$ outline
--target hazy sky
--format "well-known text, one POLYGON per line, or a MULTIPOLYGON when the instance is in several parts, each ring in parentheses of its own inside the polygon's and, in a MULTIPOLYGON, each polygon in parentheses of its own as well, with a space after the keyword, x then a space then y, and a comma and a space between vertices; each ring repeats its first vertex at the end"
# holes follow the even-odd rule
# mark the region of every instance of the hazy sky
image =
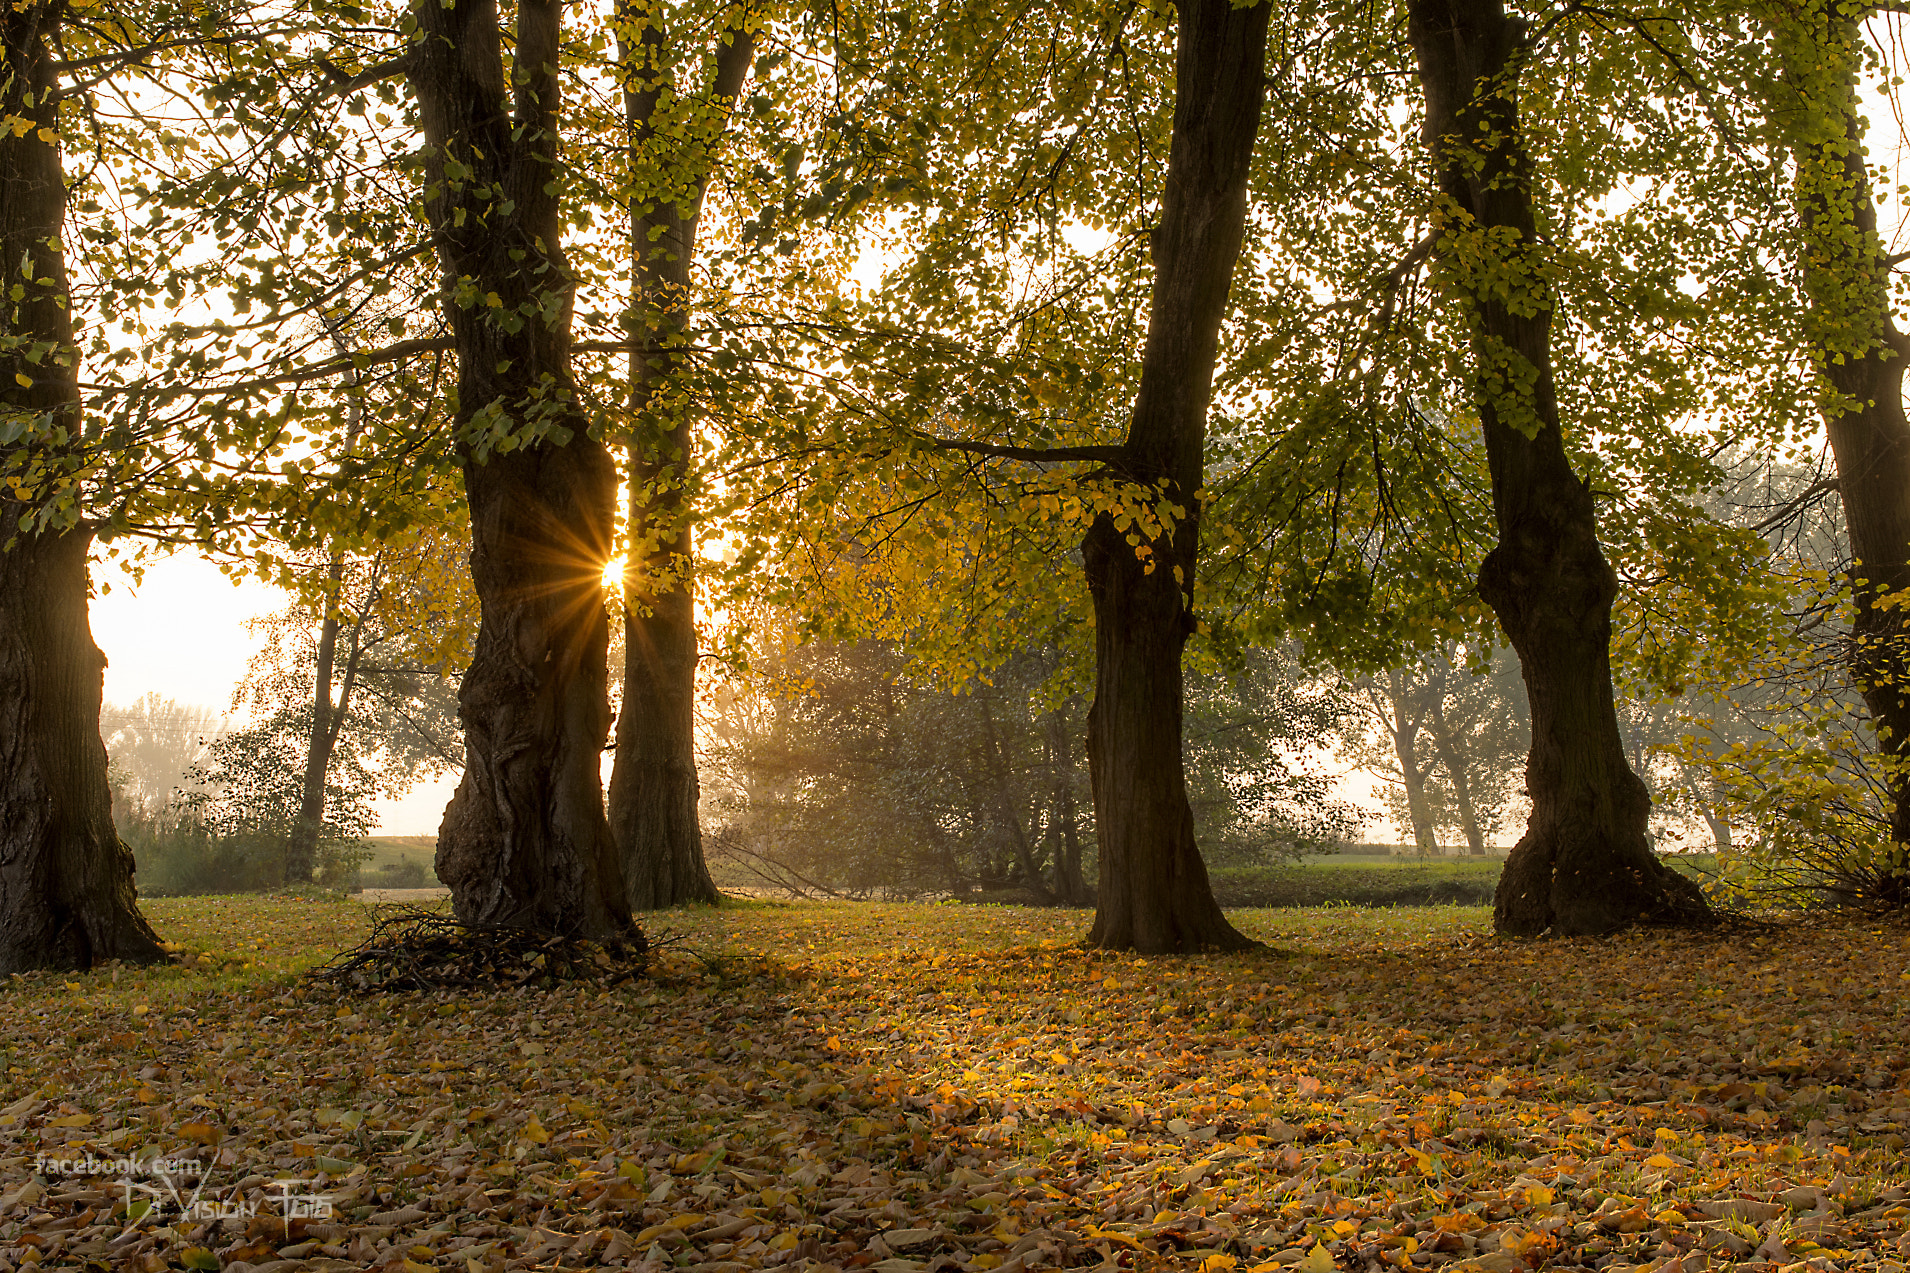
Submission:
MULTIPOLYGON (((121 570, 94 563, 93 636, 108 658, 104 696, 107 703, 130 704, 149 691, 224 714, 230 710, 232 695, 259 643, 246 628, 246 621, 283 607, 284 593, 256 581, 234 584, 203 556, 182 552, 151 564, 137 588, 121 570)), ((378 801, 378 835, 434 835, 455 783, 454 779, 420 785, 399 801, 378 801)))

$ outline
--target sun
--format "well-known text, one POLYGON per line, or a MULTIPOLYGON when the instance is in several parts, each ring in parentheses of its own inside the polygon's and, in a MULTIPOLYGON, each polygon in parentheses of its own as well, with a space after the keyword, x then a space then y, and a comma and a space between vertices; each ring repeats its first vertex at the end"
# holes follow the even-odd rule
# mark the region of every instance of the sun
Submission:
POLYGON ((616 589, 621 585, 624 569, 624 560, 620 557, 613 557, 604 564, 601 575, 603 586, 607 589, 616 589))

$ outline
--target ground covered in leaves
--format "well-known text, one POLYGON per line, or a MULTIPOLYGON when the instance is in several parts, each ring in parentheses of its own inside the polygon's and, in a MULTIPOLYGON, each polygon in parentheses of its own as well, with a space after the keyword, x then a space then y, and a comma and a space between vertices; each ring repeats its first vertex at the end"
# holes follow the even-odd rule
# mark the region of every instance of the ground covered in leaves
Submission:
POLYGON ((0 1063, 0 1268, 490 1270, 573 1267, 1008 1272, 1048 1268, 1355 1273, 1577 1269, 1903 1270, 1910 1257, 1910 930, 1854 921, 1810 921, 1730 937, 1669 935, 1523 945, 1489 940, 1482 910, 1236 912, 1236 923, 1271 944, 1266 953, 1161 961, 1075 950, 1087 915, 1002 908, 756 904, 664 918, 685 940, 662 950, 645 982, 342 997, 292 979, 367 930, 357 903, 177 898, 147 907, 184 962, 166 970, 18 978, 7 988, 0 1063), (119 1175, 74 1173, 90 1154, 95 1166, 173 1158, 200 1172, 129 1190, 119 1175))

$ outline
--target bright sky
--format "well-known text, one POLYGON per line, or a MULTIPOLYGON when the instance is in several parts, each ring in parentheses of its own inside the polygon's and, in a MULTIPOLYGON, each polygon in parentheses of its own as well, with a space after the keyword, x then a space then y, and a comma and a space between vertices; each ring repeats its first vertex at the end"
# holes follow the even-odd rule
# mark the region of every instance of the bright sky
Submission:
MULTIPOLYGON (((91 616, 95 640, 107 656, 104 696, 106 703, 130 704, 149 691, 223 714, 229 712, 234 690, 259 642, 246 628, 247 621, 282 608, 286 594, 251 579, 237 585, 197 553, 181 552, 150 565, 137 586, 118 568, 95 564, 91 616)), ((401 799, 379 801, 377 835, 434 835, 455 784, 453 779, 419 785, 401 799)))

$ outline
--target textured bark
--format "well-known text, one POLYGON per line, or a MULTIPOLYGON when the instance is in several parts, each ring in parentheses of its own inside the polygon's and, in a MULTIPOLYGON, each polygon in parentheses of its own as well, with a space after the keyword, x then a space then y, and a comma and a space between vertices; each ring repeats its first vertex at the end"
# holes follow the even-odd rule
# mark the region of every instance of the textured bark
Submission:
POLYGON ((1236 9, 1229 0, 1182 0, 1178 6, 1177 89, 1168 172, 1153 248, 1156 271, 1140 382, 1128 435, 1112 468, 1130 482, 1155 487, 1184 511, 1170 532, 1152 541, 1145 563, 1107 513, 1096 518, 1083 542, 1084 562, 1096 620, 1096 697, 1089 714, 1089 755, 1099 853, 1098 909, 1088 944, 1155 954, 1255 945, 1227 922, 1214 898, 1194 836, 1182 758, 1183 647, 1194 626, 1192 597, 1197 561, 1205 431, 1221 326, 1244 229, 1248 170, 1262 110, 1269 3, 1236 9))
POLYGON ((611 554, 616 500, 615 466, 577 405, 569 358, 573 282, 562 253, 556 119, 562 7, 553 0, 519 0, 511 85, 506 86, 494 0, 419 0, 413 11, 422 29, 409 70, 431 156, 425 204, 446 282, 446 311, 458 356, 458 431, 473 540, 470 568, 482 615, 473 660, 458 695, 466 742, 466 770, 440 829, 436 866, 461 919, 611 940, 631 933, 632 921, 603 806, 600 759, 609 731, 606 660, 609 628, 600 579, 611 554))
MULTIPOLYGON (((0 975, 40 968, 79 970, 113 959, 144 963, 164 960, 154 934, 136 907, 132 856, 113 828, 105 751, 98 730, 105 659, 92 637, 88 615, 88 528, 21 528, 34 509, 10 491, 0 497, 0 975)), ((0 299, 0 417, 30 428, 2 457, 10 470, 37 462, 57 473, 66 458, 48 426, 79 432, 77 365, 60 241, 66 200, 60 150, 44 136, 58 132, 59 94, 52 68, 60 6, 29 1, 0 10, 0 46, 7 72, 0 99, 7 116, 31 122, 27 130, 0 129, 0 299)))
POLYGON ((1856 608, 1848 666, 1878 731, 1879 745, 1889 759, 1892 837, 1899 845, 1910 844, 1910 609, 1883 599, 1910 594, 1910 420, 1906 420, 1903 383, 1910 342, 1892 319, 1890 291, 1891 267, 1878 231, 1877 210, 1863 146, 1864 123, 1855 88, 1863 61, 1862 12, 1813 0, 1774 14, 1773 24, 1792 100, 1784 104, 1783 117, 1791 128, 1804 241, 1800 264, 1808 310, 1805 324, 1819 374, 1827 385, 1823 414, 1836 467, 1853 562, 1851 578, 1856 608))
MULTIPOLYGON (((699 216, 709 168, 708 155, 690 157, 696 183, 688 190, 655 191, 632 195, 633 313, 638 318, 630 361, 630 407, 635 426, 627 457, 631 547, 624 580, 625 674, 608 813, 633 909, 655 909, 688 902, 716 903, 720 898, 706 866, 700 829, 694 731, 698 637, 694 613, 694 563, 691 551, 689 489, 694 477, 694 429, 676 382, 680 358, 673 347, 683 334, 699 216)), ((652 13, 626 63, 635 63, 624 101, 634 150, 655 141, 655 116, 664 92, 662 15, 629 2, 619 12, 628 21, 652 13)), ((753 57, 753 36, 745 29, 718 50, 714 95, 732 101, 739 93, 753 57)))
POLYGON ((1516 80, 1525 31, 1498 0, 1410 0, 1409 28, 1426 100, 1426 140, 1441 178, 1440 264, 1474 315, 1473 354, 1479 378, 1478 402, 1500 540, 1483 564, 1478 585, 1520 658, 1532 714, 1532 741, 1526 774, 1533 815, 1498 884, 1494 925, 1500 933, 1573 935, 1609 932, 1636 923, 1704 923, 1712 917, 1699 889, 1655 858, 1647 840, 1648 793, 1626 762, 1612 696, 1609 653, 1611 607, 1618 583, 1598 543, 1593 497, 1566 455, 1553 390, 1549 343, 1553 310, 1531 254, 1536 243, 1531 178, 1517 111, 1516 80), (1503 260, 1519 283, 1473 263, 1466 246, 1479 232, 1509 233, 1503 260))

